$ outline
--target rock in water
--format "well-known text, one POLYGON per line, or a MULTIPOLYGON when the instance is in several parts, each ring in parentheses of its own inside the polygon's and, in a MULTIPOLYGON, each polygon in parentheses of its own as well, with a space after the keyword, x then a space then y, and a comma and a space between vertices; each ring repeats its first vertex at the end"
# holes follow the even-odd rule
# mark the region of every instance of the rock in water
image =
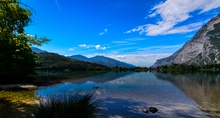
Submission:
POLYGON ((149 110, 150 112, 155 113, 159 110, 155 107, 150 107, 149 110))

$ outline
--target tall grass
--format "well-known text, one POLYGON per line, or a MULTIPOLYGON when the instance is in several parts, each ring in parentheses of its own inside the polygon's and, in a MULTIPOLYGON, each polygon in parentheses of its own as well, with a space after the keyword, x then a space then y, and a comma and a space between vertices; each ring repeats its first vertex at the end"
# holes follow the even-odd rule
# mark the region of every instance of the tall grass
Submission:
POLYGON ((92 118, 96 117, 96 114, 98 110, 97 102, 92 99, 93 94, 83 94, 80 92, 76 92, 78 93, 68 94, 64 94, 60 96, 56 95, 49 96, 45 101, 41 101, 39 105, 36 105, 32 111, 32 116, 35 118, 92 118))

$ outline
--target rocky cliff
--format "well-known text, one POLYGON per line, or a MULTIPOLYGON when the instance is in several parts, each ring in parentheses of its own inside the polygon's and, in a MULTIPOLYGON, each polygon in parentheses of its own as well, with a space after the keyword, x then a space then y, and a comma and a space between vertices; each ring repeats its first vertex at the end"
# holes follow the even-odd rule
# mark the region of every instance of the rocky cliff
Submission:
POLYGON ((201 27, 193 38, 189 41, 184 44, 183 47, 176 52, 172 55, 166 58, 161 59, 157 60, 155 64, 152 66, 153 68, 164 65, 181 64, 198 64, 203 65, 212 63, 220 63, 220 13, 219 15, 213 18, 207 23, 202 27, 201 27))

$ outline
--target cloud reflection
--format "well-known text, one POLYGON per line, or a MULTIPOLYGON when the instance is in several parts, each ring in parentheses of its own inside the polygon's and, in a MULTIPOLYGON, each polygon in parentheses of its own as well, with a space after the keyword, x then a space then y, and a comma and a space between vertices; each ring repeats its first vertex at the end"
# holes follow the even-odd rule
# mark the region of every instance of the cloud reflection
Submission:
POLYGON ((206 117, 193 100, 185 96, 182 91, 177 88, 174 85, 167 81, 162 80, 158 80, 152 73, 146 72, 127 74, 121 73, 115 74, 104 74, 99 76, 93 77, 85 78, 79 82, 79 81, 63 84, 57 86, 45 88, 37 91, 39 94, 46 93, 63 92, 67 92, 71 90, 75 90, 79 88, 84 91, 95 92, 94 98, 98 100, 102 108, 101 113, 102 114, 101 118, 121 118, 119 117, 126 118, 141 118, 150 117, 154 118, 175 117, 189 117, 187 118, 201 117, 205 118, 206 117), (142 112, 142 108, 148 108, 153 106, 159 110, 156 114, 151 113, 147 114, 142 112), (98 77, 100 79, 105 78, 103 79, 107 81, 98 81, 98 77), (120 74, 123 75, 125 74, 127 76, 120 76, 120 74), (113 79, 104 79, 109 77, 113 79), (94 87, 98 87, 95 90, 94 87))

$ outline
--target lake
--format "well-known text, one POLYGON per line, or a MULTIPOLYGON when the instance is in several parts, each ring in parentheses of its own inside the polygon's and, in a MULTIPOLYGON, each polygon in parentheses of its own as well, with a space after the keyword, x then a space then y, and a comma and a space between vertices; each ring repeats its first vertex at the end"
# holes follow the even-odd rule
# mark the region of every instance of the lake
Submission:
POLYGON ((69 93, 77 91, 81 91, 94 93, 94 99, 98 101, 102 109, 100 110, 101 118, 132 118, 159 117, 157 118, 172 117, 195 118, 201 117, 203 118, 211 116, 212 117, 220 117, 220 75, 212 73, 200 73, 178 74, 165 74, 154 72, 109 72, 82 78, 77 80, 73 79, 74 80, 69 79, 63 83, 51 86, 39 88, 35 94, 44 98, 48 95, 60 93, 69 93), (156 107, 159 111, 155 113, 143 113, 142 110, 144 108, 146 109, 150 107, 156 107))

